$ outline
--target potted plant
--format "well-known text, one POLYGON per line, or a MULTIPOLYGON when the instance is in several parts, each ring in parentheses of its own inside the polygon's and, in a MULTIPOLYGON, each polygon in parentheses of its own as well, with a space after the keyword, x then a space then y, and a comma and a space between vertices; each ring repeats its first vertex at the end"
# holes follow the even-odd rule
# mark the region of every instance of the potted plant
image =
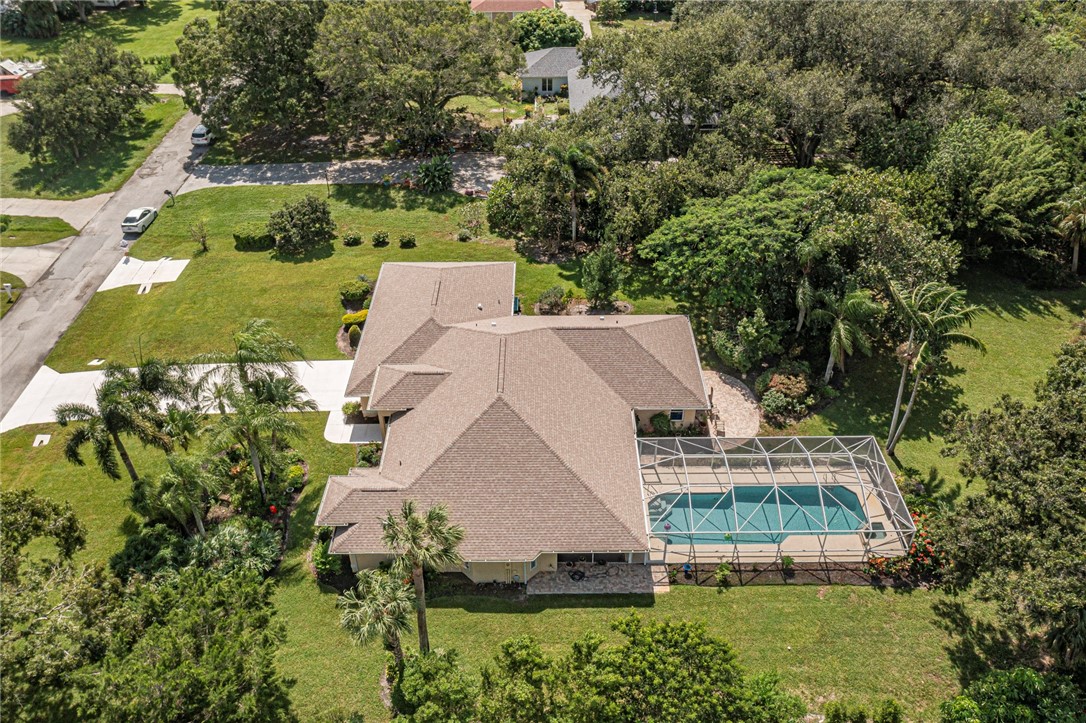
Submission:
POLYGON ((785 555, 781 559, 781 566, 783 573, 786 578, 790 578, 794 576, 794 559, 790 556, 785 555))
POLYGON ((393 180, 393 176, 387 173, 382 176, 382 184, 385 188, 389 188, 392 184, 393 180))

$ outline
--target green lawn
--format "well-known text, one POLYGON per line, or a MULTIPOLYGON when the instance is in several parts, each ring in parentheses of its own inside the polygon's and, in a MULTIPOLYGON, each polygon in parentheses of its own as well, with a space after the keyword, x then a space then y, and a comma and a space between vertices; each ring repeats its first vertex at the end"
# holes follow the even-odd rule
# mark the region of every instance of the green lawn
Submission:
MULTIPOLYGON (((976 322, 971 332, 987 345, 987 354, 959 348, 949 354, 954 369, 942 389, 928 390, 920 399, 896 453, 903 467, 914 470, 935 483, 935 490, 950 496, 969 491, 957 468, 957 461, 939 456, 944 443, 939 419, 943 410, 979 410, 991 406, 1004 394, 1030 401, 1035 385, 1053 361, 1060 345, 1073 335, 1072 322, 1086 310, 1086 289, 1056 291, 1031 289, 1020 282, 991 272, 970 272, 955 282, 967 290, 970 302, 985 305, 988 310, 976 322)), ((819 414, 795 426, 793 433, 813 435, 836 434, 874 434, 884 442, 901 369, 885 354, 879 358, 851 361, 841 397, 819 414)))
POLYGON ((621 20, 607 23, 594 20, 590 21, 594 34, 610 32, 617 30, 628 30, 636 28, 651 28, 666 29, 671 26, 671 13, 656 13, 641 11, 629 11, 621 20))
POLYGON ((205 17, 214 25, 216 17, 210 0, 169 0, 149 3, 146 7, 121 8, 94 12, 85 26, 76 21, 63 23, 60 37, 48 39, 4 38, 0 43, 0 57, 16 59, 37 59, 55 55, 66 41, 86 35, 93 35, 107 38, 121 49, 132 52, 143 58, 168 55, 178 52, 175 41, 180 36, 185 25, 198 17, 205 17))
MULTIPOLYGON (((25 288, 25 283, 18 277, 8 272, 0 270, 0 284, 9 283, 12 285, 13 289, 20 290, 25 288)), ((9 311, 18 299, 20 292, 14 293, 11 301, 8 300, 7 295, 0 292, 0 318, 9 311)))
MULTIPOLYGON (((277 260, 270 252, 242 252, 235 250, 231 232, 240 222, 263 221, 285 201, 299 199, 307 194, 326 195, 324 185, 209 189, 179 196, 175 207, 165 206, 159 218, 133 247, 133 255, 142 259, 193 258, 177 282, 156 285, 147 295, 137 296, 133 286, 97 293, 46 361, 56 371, 85 371, 88 360, 96 357, 130 361, 139 342, 144 353, 182 357, 226 347, 231 333, 252 317, 269 317, 279 331, 300 344, 310 359, 344 358, 334 345, 342 309, 338 299, 338 285, 363 273, 375 279, 384 261, 517 261, 516 288, 528 308, 546 288, 556 285, 576 286, 580 279, 579 263, 545 264, 531 262, 514 251, 510 242, 498 239, 462 243, 455 240, 455 208, 468 200, 456 194, 432 195, 371 186, 333 186, 330 204, 341 231, 361 232, 366 242, 360 247, 346 248, 337 239, 333 253, 304 261, 277 260), (187 232, 190 222, 205 217, 210 231, 210 253, 198 256, 187 232), (375 230, 388 231, 391 242, 386 248, 373 248, 368 239, 375 230), (396 238, 407 231, 417 236, 418 248, 399 249, 396 238)), ((633 300, 636 313, 660 313, 670 308, 670 301, 650 297, 647 290, 633 300)))
POLYGON ((14 247, 40 245, 75 235, 79 232, 62 219, 48 217, 11 216, 10 221, 6 228, 0 235, 0 247, 14 247))
MULTIPOLYGON (((650 617, 670 617, 702 621, 737 647, 741 661, 753 671, 778 670, 788 687, 815 709, 822 701, 841 697, 873 702, 891 696, 903 701, 917 720, 933 720, 938 702, 956 692, 961 676, 975 673, 995 649, 986 626, 991 612, 973 602, 927 591, 893 592, 847 586, 765 587, 716 590, 679 587, 653 601, 637 597, 545 598, 519 603, 484 597, 439 598, 431 601, 431 637, 436 646, 457 648, 472 669, 489 659, 500 641, 524 632, 537 637, 550 653, 566 651, 570 642, 590 630, 609 635, 608 622, 634 608, 650 617), (974 619, 982 625, 963 636, 961 632, 974 619)), ((316 585, 303 562, 326 476, 344 472, 353 462, 353 447, 327 443, 321 436, 326 414, 299 415, 309 437, 298 445, 311 467, 311 478, 292 520, 288 553, 280 571, 275 603, 288 634, 279 656, 282 672, 294 681, 291 695, 301 720, 311 720, 330 712, 361 710, 369 721, 387 720, 378 697, 378 676, 384 658, 380 646, 356 647, 339 627, 334 592, 316 585)), ((122 546, 124 536, 138 521, 123 502, 131 485, 125 480, 111 482, 93 467, 75 468, 63 460, 62 442, 69 432, 54 425, 34 425, 0 435, 4 453, 3 488, 33 487, 45 495, 70 501, 89 531, 87 548, 77 557, 81 561, 105 560, 122 546), (49 446, 32 448, 34 434, 53 433, 49 446)), ((165 466, 162 452, 143 449, 134 440, 129 446, 140 474, 156 474, 165 466)))
POLYGON ((29 156, 17 152, 8 144, 7 129, 17 116, 9 115, 0 119, 0 195, 11 198, 79 199, 119 189, 185 113, 185 108, 180 98, 175 96, 160 96, 158 101, 145 110, 145 124, 104 145, 81 160, 78 164, 54 163, 43 165, 32 162, 29 156))

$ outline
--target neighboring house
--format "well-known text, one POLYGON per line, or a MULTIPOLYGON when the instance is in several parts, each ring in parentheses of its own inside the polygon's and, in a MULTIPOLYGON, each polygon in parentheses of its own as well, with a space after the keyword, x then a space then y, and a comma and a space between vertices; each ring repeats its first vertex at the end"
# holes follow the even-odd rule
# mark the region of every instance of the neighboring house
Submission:
POLYGON ((330 552, 348 555, 353 569, 375 567, 388 558, 379 521, 409 498, 423 508, 446 503, 452 522, 465 526, 462 572, 475 582, 520 582, 572 560, 638 563, 736 559, 738 542, 744 542, 743 559, 779 560, 782 548, 802 561, 808 548, 848 559, 904 551, 912 541, 911 519, 872 438, 820 438, 811 446, 832 444, 832 457, 788 449, 779 458, 759 445, 752 467, 748 441, 698 437, 643 437, 654 415, 664 414, 675 431, 697 428, 709 405, 694 337, 687 317, 674 315, 514 316, 515 263, 385 263, 380 272, 346 392, 379 420, 385 440, 380 468, 352 468, 347 475, 329 477, 316 522, 335 528, 330 552), (811 532, 812 522, 803 524, 813 493, 827 500, 819 511, 826 530, 811 532), (777 460, 772 520, 765 505, 766 473, 759 466, 777 460), (734 512, 752 515, 755 538, 747 541, 734 512))
POLYGON ((581 77, 582 62, 577 47, 555 47, 525 53, 526 65, 520 72, 523 99, 530 99, 536 96, 551 96, 565 93, 569 95, 571 112, 578 112, 593 98, 605 96, 614 97, 617 93, 613 87, 596 85, 591 79, 581 77))
POLYGON ((539 9, 552 9, 556 7, 556 0, 471 0, 471 11, 482 14, 491 19, 498 17, 512 17, 519 14, 539 9))
POLYGON ((0 64, 0 93, 14 95, 18 93, 18 86, 21 81, 32 76, 45 68, 44 63, 36 62, 18 62, 11 60, 2 60, 0 64))

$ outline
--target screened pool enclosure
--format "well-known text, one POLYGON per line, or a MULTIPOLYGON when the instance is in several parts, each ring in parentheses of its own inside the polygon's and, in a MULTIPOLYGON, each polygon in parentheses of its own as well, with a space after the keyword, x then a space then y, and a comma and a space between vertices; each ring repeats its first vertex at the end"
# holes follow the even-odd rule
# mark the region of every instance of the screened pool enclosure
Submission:
POLYGON ((870 437, 761 437, 745 439, 713 438, 642 438, 638 439, 642 490, 652 560, 674 564, 688 562, 710 564, 723 560, 741 563, 773 562, 788 556, 797 562, 863 562, 872 557, 903 555, 910 545, 916 528, 876 441, 870 437))

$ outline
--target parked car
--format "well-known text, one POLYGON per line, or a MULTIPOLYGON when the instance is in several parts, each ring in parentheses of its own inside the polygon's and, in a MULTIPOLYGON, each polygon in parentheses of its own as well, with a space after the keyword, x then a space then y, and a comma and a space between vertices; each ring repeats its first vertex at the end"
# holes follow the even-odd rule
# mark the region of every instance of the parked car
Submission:
POLYGON ((191 137, 192 144, 197 145, 209 145, 214 139, 213 133, 204 125, 200 123, 193 131, 191 137))
POLYGON ((146 229, 157 217, 157 209, 150 207, 144 207, 131 210, 122 221, 122 231, 126 233, 135 233, 139 234, 143 233, 146 229))

